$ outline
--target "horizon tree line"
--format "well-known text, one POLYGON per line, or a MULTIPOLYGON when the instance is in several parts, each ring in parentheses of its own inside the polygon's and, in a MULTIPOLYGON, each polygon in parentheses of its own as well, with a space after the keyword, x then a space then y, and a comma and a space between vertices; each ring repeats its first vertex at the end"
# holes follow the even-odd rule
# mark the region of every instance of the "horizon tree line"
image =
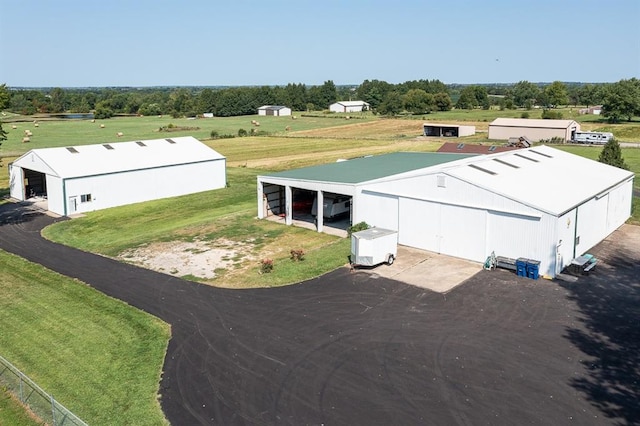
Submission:
POLYGON ((416 80, 395 84, 380 80, 365 80, 359 86, 347 85, 336 86, 330 79, 321 85, 309 86, 302 83, 291 83, 281 86, 202 87, 106 88, 44 88, 38 89, 4 88, 10 98, 4 107, 11 112, 27 115, 38 113, 94 113, 96 118, 107 118, 120 114, 194 116, 210 113, 220 117, 256 114, 257 109, 263 105, 285 105, 296 111, 326 111, 331 103, 341 100, 361 100, 368 103, 374 113, 385 115, 420 114, 457 109, 488 109, 492 107, 503 109, 530 109, 536 106, 548 109, 571 105, 603 105, 603 115, 611 122, 629 121, 640 114, 640 80, 633 78, 613 83, 599 83, 593 84, 553 82, 549 83, 532 83, 524 80, 514 84, 501 84, 447 85, 438 80, 416 80))

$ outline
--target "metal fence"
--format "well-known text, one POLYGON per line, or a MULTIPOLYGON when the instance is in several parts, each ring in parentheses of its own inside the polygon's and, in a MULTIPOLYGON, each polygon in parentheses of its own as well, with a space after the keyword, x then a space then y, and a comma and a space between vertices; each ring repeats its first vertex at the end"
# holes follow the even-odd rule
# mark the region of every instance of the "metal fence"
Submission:
POLYGON ((55 426, 87 426, 87 424, 57 401, 34 382, 0 355, 0 385, 13 394, 38 417, 47 424, 55 426))

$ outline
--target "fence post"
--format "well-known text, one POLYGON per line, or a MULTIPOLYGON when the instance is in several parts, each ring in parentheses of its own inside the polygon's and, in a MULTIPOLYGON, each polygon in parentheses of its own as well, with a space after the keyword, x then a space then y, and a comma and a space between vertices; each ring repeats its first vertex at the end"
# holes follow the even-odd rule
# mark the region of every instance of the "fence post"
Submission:
POLYGON ((23 383, 22 376, 21 374, 17 377, 19 377, 19 398, 21 403, 23 403, 25 402, 23 398, 23 383))
POLYGON ((53 426, 56 426, 56 422, 55 407, 55 401, 53 395, 50 395, 51 404, 52 410, 52 416, 53 426))

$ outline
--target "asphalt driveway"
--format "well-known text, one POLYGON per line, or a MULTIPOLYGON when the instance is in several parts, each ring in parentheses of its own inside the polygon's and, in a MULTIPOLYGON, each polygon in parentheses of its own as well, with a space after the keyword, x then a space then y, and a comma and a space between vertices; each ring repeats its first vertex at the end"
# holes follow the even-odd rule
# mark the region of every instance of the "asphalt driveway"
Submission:
POLYGON ((638 232, 619 231, 592 251, 604 261, 593 274, 570 284, 520 278, 506 271, 482 271, 444 295, 368 273, 341 269, 302 284, 274 289, 226 290, 193 283, 52 243, 40 238, 40 230, 55 220, 43 215, 0 214, 0 247, 65 275, 77 278, 110 295, 170 322, 173 334, 167 353, 161 385, 161 405, 172 425, 292 424, 362 425, 577 424, 583 425, 638 424, 640 416, 640 346, 640 252, 638 232))

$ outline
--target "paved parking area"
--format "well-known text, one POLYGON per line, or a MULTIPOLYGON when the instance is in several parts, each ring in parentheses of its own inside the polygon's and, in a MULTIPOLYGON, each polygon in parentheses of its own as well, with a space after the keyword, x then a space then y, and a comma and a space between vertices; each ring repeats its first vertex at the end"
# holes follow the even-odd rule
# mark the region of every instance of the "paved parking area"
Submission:
POLYGON ((640 228, 625 226, 591 251, 603 261, 595 272, 572 283, 525 279, 506 271, 481 271, 444 294, 369 273, 353 273, 346 267, 305 283, 273 289, 233 290, 214 288, 182 280, 55 244, 40 238, 40 229, 55 220, 42 215, 0 215, 6 220, 0 226, 0 247, 61 273, 82 280, 106 294, 125 301, 172 324, 172 332, 160 385, 161 405, 172 425, 299 425, 303 424, 360 425, 469 425, 473 424, 596 425, 638 424, 640 417, 640 323, 640 228))

